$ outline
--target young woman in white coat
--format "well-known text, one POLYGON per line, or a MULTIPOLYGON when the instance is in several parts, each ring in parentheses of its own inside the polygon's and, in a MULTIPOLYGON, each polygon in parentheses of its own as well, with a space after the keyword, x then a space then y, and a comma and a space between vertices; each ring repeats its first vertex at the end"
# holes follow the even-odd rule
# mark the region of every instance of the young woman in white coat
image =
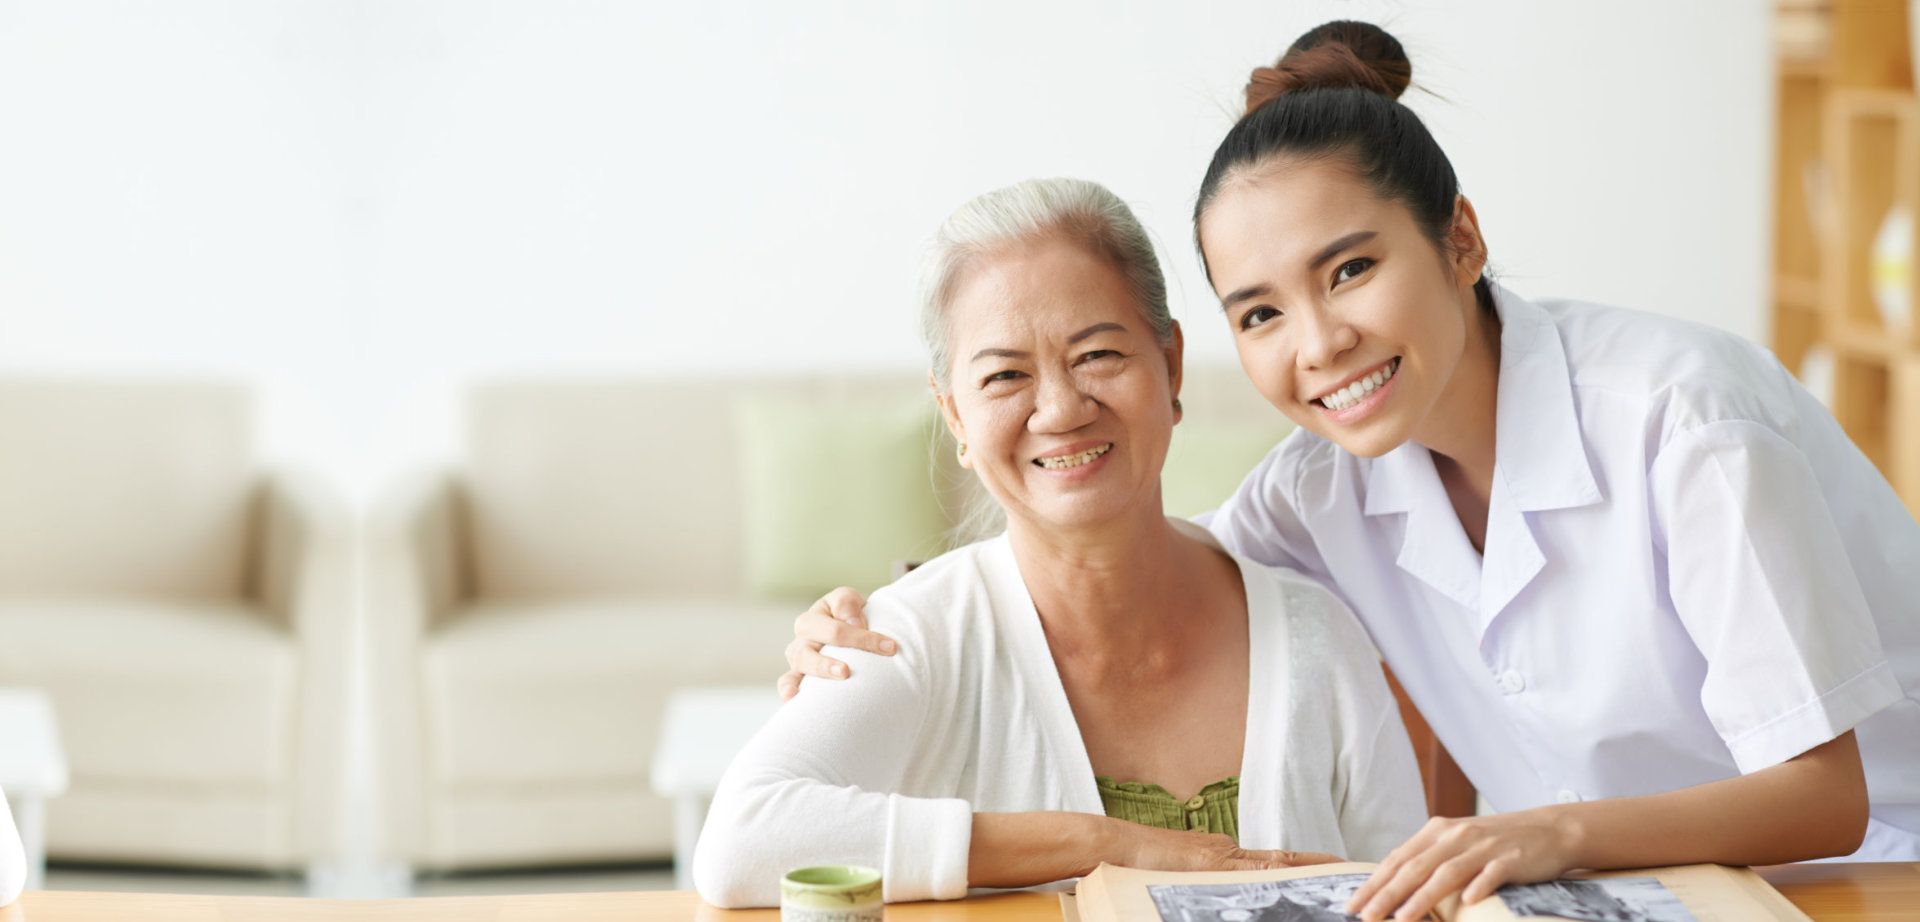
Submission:
MULTIPOLYGON (((1765 351, 1723 332, 1643 313, 1568 301, 1527 301, 1486 280, 1486 240, 1443 152, 1399 97, 1412 71, 1397 41, 1373 25, 1333 22, 1305 34, 1276 66, 1254 72, 1246 115, 1218 148, 1198 196, 1195 236, 1248 377, 1298 427, 1205 522, 1230 550, 1323 579, 1353 606, 1397 678, 1497 815, 1434 820, 1392 854, 1351 904, 1366 918, 1418 918, 1449 892, 1476 901, 1503 883, 1546 880, 1570 870, 1705 862, 1763 864, 1852 855, 1857 860, 1920 860, 1920 526, 1826 411, 1765 351)), ((798 673, 845 678, 846 666, 818 654, 821 641, 872 651, 882 638, 860 629, 859 596, 840 589, 800 620, 783 688, 791 694, 798 673)))

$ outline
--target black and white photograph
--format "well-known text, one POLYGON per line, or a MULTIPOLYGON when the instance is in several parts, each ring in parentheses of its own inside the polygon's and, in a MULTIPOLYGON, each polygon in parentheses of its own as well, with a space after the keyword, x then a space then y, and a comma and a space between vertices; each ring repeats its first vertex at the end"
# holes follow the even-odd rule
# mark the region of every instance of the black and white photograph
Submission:
POLYGON ((1560 880, 1537 884, 1506 886, 1496 893, 1514 915, 1525 917, 1552 917, 1593 922, 1697 922, 1696 918, 1674 894, 1654 877, 1622 877, 1591 880, 1560 880))
POLYGON ((1233 884, 1148 886, 1148 890, 1164 922, 1342 922, 1358 918, 1343 911, 1346 901, 1368 877, 1363 874, 1345 874, 1285 881, 1233 884))

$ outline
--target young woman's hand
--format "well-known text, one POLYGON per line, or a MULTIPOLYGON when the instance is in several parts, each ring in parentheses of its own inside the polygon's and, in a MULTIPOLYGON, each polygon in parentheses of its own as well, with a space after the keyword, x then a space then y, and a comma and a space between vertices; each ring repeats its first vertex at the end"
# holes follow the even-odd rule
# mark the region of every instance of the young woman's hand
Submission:
POLYGON ((801 679, 808 675, 829 679, 843 679, 851 675, 848 665, 819 652, 827 644, 891 656, 897 648, 892 638, 866 630, 863 596, 852 588, 840 587, 828 593, 795 621, 795 638, 785 650, 789 671, 778 679, 777 685, 782 701, 790 699, 798 692, 801 679))
POLYGON ((1490 816, 1463 818, 1433 818, 1407 842, 1395 849, 1350 899, 1346 910, 1372 922, 1388 917, 1411 921, 1423 918, 1448 894, 1461 891, 1463 903, 1470 904, 1491 895, 1501 884, 1549 881, 1572 869, 1570 856, 1574 853, 1574 830, 1550 808, 1490 816))

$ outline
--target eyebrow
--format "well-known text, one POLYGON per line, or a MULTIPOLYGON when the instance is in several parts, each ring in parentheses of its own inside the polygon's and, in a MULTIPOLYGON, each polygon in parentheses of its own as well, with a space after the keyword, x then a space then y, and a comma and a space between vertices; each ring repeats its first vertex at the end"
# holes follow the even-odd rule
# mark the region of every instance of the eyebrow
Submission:
MULTIPOLYGON (((1103 332, 1126 332, 1126 326, 1115 322, 1102 322, 1081 330, 1068 338, 1068 344, 1074 344, 1103 332)), ((1024 358, 1029 354, 1023 351, 994 347, 980 349, 971 357, 970 362, 989 357, 1014 358, 1024 358)))
POLYGON ((1075 334, 1068 339, 1068 344, 1074 344, 1102 332, 1125 332, 1126 328, 1121 324, 1114 322, 1103 322, 1089 327, 1075 334))
MULTIPOLYGON (((1308 262, 1309 270, 1316 271, 1343 251, 1372 239, 1378 235, 1377 231, 1365 230, 1347 234, 1337 239, 1322 249, 1308 262)), ((1238 289, 1221 300, 1223 311, 1240 301, 1270 294, 1272 290, 1270 286, 1263 283, 1238 289)))

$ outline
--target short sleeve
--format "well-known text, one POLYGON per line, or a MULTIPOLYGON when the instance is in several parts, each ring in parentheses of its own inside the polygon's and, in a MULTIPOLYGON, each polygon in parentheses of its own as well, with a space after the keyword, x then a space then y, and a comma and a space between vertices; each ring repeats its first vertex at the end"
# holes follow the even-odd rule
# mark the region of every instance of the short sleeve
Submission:
POLYGON ((1248 476, 1220 508, 1196 517, 1195 521, 1208 529, 1228 550, 1267 566, 1284 567, 1312 575, 1326 581, 1327 570, 1298 511, 1299 432, 1277 445, 1248 476))
POLYGON ((1743 419, 1709 423, 1676 435, 1661 450, 1650 475, 1657 550, 1664 551, 1671 602, 1707 664, 1701 704, 1743 773, 1781 763, 1837 736, 1903 696, 1885 657, 1869 607, 1813 470, 1798 447, 1770 427, 1743 419))

